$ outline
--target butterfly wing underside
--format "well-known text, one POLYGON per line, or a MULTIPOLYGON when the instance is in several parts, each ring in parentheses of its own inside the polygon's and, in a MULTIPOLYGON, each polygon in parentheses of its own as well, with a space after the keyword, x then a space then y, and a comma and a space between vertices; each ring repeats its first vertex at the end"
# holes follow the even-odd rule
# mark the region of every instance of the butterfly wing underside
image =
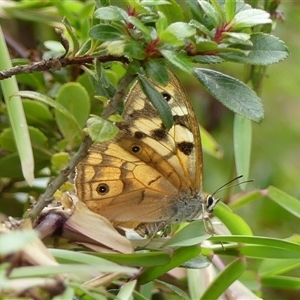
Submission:
POLYGON ((201 192, 202 184, 202 152, 198 122, 192 107, 181 84, 175 75, 169 71, 170 80, 167 86, 154 85, 158 91, 162 94, 170 106, 172 112, 174 123, 170 130, 166 129, 156 110, 147 98, 138 82, 134 85, 126 99, 122 122, 118 125, 120 129, 119 135, 112 141, 93 145, 90 149, 88 154, 77 167, 76 176, 76 188, 79 199, 85 202, 91 210, 109 219, 114 225, 129 228, 136 228, 141 224, 163 222, 167 223, 174 213, 174 203, 185 195, 190 195, 197 192, 201 192))

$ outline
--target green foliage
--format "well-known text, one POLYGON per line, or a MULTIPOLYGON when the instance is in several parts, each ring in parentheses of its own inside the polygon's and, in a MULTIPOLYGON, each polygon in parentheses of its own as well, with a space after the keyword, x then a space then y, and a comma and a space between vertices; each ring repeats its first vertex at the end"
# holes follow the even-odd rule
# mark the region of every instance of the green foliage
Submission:
MULTIPOLYGON (((186 0, 186 7, 179 1, 112 1, 100 0, 96 1, 12 1, 0 9, 0 17, 34 22, 37 38, 44 42, 43 58, 67 59, 65 66, 56 65, 44 72, 23 73, 1 82, 1 96, 5 103, 0 106, 0 184, 1 190, 0 210, 8 214, 7 206, 24 208, 19 199, 20 193, 39 199, 47 187, 29 186, 34 178, 46 178, 47 182, 64 168, 87 135, 95 142, 109 141, 118 133, 117 123, 123 108, 119 102, 108 115, 100 116, 115 95, 125 93, 119 85, 124 75, 136 75, 150 101, 154 104, 166 127, 172 127, 170 108, 153 86, 151 80, 163 85, 168 83, 167 68, 177 69, 190 79, 194 79, 224 106, 236 114, 234 122, 234 155, 237 174, 243 174, 247 179, 252 167, 250 161, 252 138, 251 120, 261 122, 264 115, 261 101, 257 95, 267 66, 285 59, 289 53, 284 42, 271 34, 275 1, 264 1, 268 12, 239 1, 206 1, 186 0), (235 62, 245 67, 244 82, 215 70, 216 64, 235 62), (61 42, 53 41, 58 38, 52 35, 54 26, 62 29, 61 42), (251 83, 254 90, 245 83, 251 83), (203 68, 203 64, 213 68, 203 68)), ((20 282, 27 287, 41 286, 47 296, 55 298, 45 287, 48 279, 56 288, 61 281, 60 274, 67 274, 66 289, 61 289, 58 298, 110 299, 150 299, 156 289, 161 287, 177 299, 214 299, 231 290, 244 299, 257 299, 264 296, 260 284, 265 288, 299 290, 300 241, 298 235, 285 239, 270 237, 267 233, 253 230, 251 225, 237 213, 264 199, 280 207, 280 216, 290 212, 299 223, 300 213, 299 201, 279 188, 270 186, 266 189, 235 195, 234 200, 226 205, 221 201, 215 209, 213 221, 197 221, 174 228, 172 238, 152 238, 146 246, 144 240, 135 242, 148 250, 127 254, 101 254, 93 252, 84 253, 85 248, 76 245, 76 250, 48 249, 55 259, 56 263, 12 268, 7 262, 0 266, 0 289, 9 297, 18 297, 20 282), (93 289, 92 284, 82 285, 100 274, 112 274, 116 276, 101 282, 101 286, 93 289), (172 275, 179 267, 185 267, 183 281, 172 275), (217 233, 212 236, 207 231, 212 226, 217 233), (170 284, 164 277, 166 273, 173 279, 170 284), (209 283, 206 278, 215 278, 209 283)), ((23 254, 37 236, 30 230, 18 232, 0 235, 1 255, 23 254)), ((208 132, 202 130, 203 151, 221 158, 221 148, 208 132)), ((3 55, 0 65, 1 70, 11 68, 11 60, 3 55)), ((26 65, 29 60, 14 59, 14 66, 26 65)), ((3 40, 0 46, 3 54, 7 47, 3 40)))

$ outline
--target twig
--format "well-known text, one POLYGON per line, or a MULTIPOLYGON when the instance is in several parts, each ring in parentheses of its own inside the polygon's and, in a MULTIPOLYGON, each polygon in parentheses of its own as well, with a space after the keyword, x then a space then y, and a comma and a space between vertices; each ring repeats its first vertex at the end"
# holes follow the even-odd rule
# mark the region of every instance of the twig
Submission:
POLYGON ((7 70, 0 71, 0 80, 8 78, 18 74, 31 73, 38 71, 60 70, 63 67, 70 65, 80 65, 93 63, 94 59, 96 59, 101 62, 118 61, 125 63, 129 62, 127 58, 123 57, 119 57, 109 55, 105 56, 89 56, 77 57, 70 59, 65 57, 61 57, 47 60, 44 60, 30 64, 26 65, 20 65, 7 70))
MULTIPOLYGON (((68 177, 72 171, 73 172, 76 166, 87 154, 89 148, 93 143, 90 137, 87 135, 76 154, 74 155, 65 169, 61 171, 59 175, 52 181, 50 183, 46 189, 45 193, 41 195, 37 203, 29 213, 28 216, 33 220, 35 220, 43 209, 45 207, 53 200, 53 196, 56 191, 62 184, 68 180, 68 177)), ((127 74, 121 81, 117 91, 115 95, 111 100, 108 105, 102 113, 102 117, 106 119, 113 113, 116 111, 118 105, 123 99, 126 93, 126 91, 129 85, 134 79, 137 76, 133 75, 127 74)))

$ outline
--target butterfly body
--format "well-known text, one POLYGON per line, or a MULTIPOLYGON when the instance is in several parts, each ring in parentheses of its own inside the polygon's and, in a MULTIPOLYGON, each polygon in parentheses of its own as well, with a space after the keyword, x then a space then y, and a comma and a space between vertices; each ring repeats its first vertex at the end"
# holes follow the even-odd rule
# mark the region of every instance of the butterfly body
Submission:
POLYGON ((168 102, 172 112, 174 124, 169 130, 165 128, 157 112, 144 93, 138 82, 134 85, 125 101, 125 105, 122 122, 118 124, 120 132, 114 140, 108 142, 96 144, 91 147, 88 154, 77 167, 75 183, 78 196, 91 210, 107 218, 117 227, 132 228, 142 235, 153 233, 165 226, 184 221, 189 221, 207 213, 215 204, 213 198, 204 194, 202 190, 202 152, 198 122, 190 103, 181 84, 174 74, 169 71, 170 83, 164 87, 153 84, 168 102))

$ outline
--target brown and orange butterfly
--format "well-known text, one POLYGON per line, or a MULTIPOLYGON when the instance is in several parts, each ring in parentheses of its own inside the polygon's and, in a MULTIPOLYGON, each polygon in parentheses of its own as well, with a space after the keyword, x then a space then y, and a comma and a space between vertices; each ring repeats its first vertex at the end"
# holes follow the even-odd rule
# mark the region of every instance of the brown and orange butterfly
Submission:
POLYGON ((168 225, 192 220, 201 216, 206 217, 213 209, 218 202, 211 196, 202 192, 202 150, 198 123, 193 109, 181 84, 175 75, 169 71, 169 83, 165 86, 159 86, 152 82, 155 87, 163 96, 171 108, 174 124, 168 131, 165 127, 157 111, 147 98, 141 86, 138 82, 133 86, 126 99, 122 122, 118 124, 120 131, 116 138, 108 142, 96 144, 91 147, 87 156, 81 161, 77 167, 75 182, 78 198, 85 203, 92 211, 109 219, 115 227, 132 228, 141 235, 154 233, 168 225))

